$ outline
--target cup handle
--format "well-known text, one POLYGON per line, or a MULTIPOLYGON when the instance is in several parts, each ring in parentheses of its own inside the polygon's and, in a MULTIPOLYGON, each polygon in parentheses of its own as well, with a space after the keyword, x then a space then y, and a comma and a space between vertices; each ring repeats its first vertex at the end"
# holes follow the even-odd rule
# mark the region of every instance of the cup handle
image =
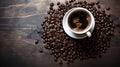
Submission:
POLYGON ((89 31, 86 33, 88 37, 91 37, 91 32, 89 31))

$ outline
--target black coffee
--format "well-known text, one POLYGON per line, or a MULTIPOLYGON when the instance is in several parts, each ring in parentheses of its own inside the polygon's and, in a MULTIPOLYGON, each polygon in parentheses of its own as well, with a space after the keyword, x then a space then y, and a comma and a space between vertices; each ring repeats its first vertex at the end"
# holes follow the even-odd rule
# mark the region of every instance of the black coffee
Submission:
POLYGON ((82 31, 88 27, 90 20, 89 18, 91 17, 85 12, 83 11, 78 11, 80 10, 73 12, 69 17, 68 19, 68 23, 71 29, 75 31, 79 31, 77 32, 82 31))

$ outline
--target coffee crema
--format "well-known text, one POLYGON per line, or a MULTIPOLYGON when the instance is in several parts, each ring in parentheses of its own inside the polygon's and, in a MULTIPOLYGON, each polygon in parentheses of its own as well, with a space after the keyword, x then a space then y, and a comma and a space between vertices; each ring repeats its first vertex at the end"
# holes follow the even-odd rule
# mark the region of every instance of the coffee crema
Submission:
POLYGON ((84 30, 87 29, 87 26, 88 28, 91 22, 90 15, 84 11, 78 10, 70 14, 70 16, 68 18, 68 23, 71 29, 76 32, 79 32, 84 30))

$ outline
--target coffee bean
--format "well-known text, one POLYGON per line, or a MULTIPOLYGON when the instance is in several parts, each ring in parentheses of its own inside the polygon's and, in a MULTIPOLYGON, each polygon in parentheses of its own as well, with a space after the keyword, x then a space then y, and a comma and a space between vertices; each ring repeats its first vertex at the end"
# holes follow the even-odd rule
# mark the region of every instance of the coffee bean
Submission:
POLYGON ((75 1, 76 0, 71 0, 69 1, 70 3, 75 1))
POLYGON ((106 10, 110 10, 110 7, 109 7, 107 8, 106 9, 106 10))
POLYGON ((100 2, 98 1, 96 2, 97 6, 100 2))
POLYGON ((93 2, 89 4, 92 6, 94 6, 96 4, 93 2))
POLYGON ((66 5, 67 7, 68 5, 68 1, 65 1, 66 5))
POLYGON ((50 3, 50 6, 54 6, 54 3, 50 3))
POLYGON ((57 62, 57 58, 54 58, 54 61, 57 62))
POLYGON ((87 3, 85 0, 84 2, 85 6, 87 3))
POLYGON ((60 5, 60 2, 57 2, 57 5, 60 5))
POLYGON ((43 47, 40 47, 39 50, 40 53, 43 53, 43 47))
POLYGON ((45 48, 48 49, 48 45, 44 45, 45 48))
POLYGON ((38 44, 39 42, 39 40, 37 38, 35 41, 35 44, 38 44))

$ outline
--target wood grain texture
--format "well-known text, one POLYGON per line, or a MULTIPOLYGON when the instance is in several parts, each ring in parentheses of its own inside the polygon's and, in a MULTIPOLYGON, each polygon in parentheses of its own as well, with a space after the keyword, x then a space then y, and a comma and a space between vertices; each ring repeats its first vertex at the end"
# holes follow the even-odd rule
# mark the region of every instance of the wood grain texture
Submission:
MULTIPOLYGON (((44 46, 43 45, 42 41, 40 40, 38 45, 35 45, 34 42, 35 39, 42 39, 39 37, 41 36, 37 34, 36 29, 41 28, 40 24, 41 24, 44 19, 44 15, 45 16, 51 2, 57 3, 59 1, 63 3, 66 1, 64 0, 0 0, 0 65, 4 67, 61 67, 58 63, 53 61, 55 60, 53 59, 52 55, 51 57, 48 50, 45 50, 43 47, 44 53, 39 53, 39 49, 44 46)), ((108 49, 107 53, 104 54, 102 58, 98 59, 92 59, 84 61, 78 61, 80 60, 75 61, 75 63, 69 66, 65 64, 64 63, 62 67, 119 67, 120 67, 120 63, 119 65, 120 59, 120 34, 116 31, 120 30, 118 27, 115 31, 115 35, 112 39, 111 43, 111 47, 108 49)), ((111 7, 111 12, 110 12, 115 20, 115 24, 118 23, 120 24, 120 19, 119 21, 120 15, 120 1, 118 0, 99 0, 103 8, 108 7, 108 6, 111 7)), ((89 1, 97 1, 95 0, 86 0, 89 1)))

